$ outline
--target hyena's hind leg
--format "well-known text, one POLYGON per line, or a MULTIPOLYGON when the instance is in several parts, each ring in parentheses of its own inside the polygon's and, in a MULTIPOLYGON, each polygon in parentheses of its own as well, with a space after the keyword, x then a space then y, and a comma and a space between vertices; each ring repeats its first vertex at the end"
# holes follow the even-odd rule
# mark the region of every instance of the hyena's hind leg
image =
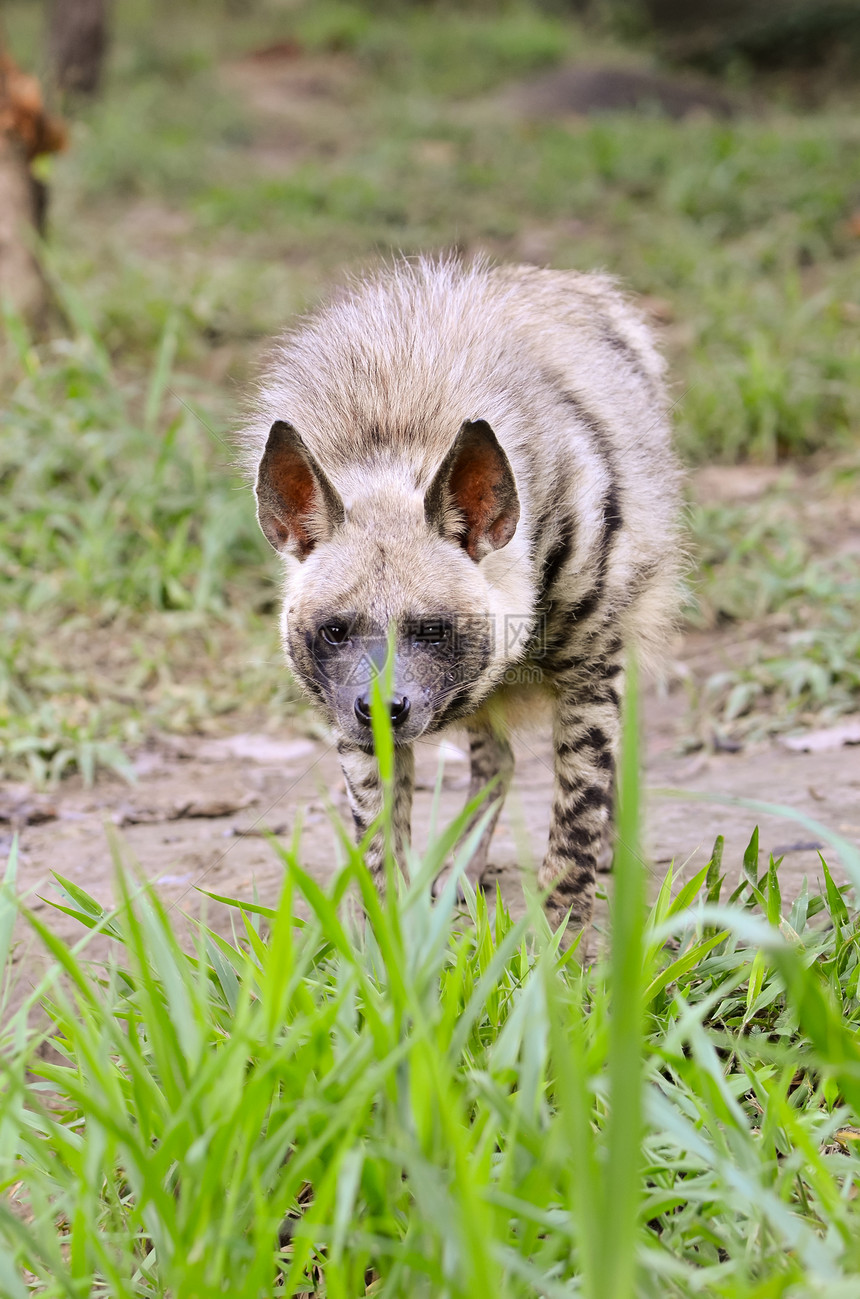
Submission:
MULTIPOLYGON (((467 837, 482 818, 489 812, 489 818, 473 854, 465 868, 465 876, 476 890, 487 868, 490 843, 510 785, 514 769, 514 753, 506 738, 487 725, 469 729, 470 780, 468 802, 476 798, 494 781, 493 788, 468 822, 463 838, 467 837)), ((434 897, 439 895, 450 872, 446 870, 437 877, 433 887, 434 897)))
POLYGON ((596 874, 611 851, 612 819, 616 764, 620 740, 620 709, 624 670, 619 655, 592 664, 586 676, 580 675, 575 689, 562 681, 554 718, 555 780, 548 849, 538 877, 539 888, 550 891, 546 906, 550 922, 556 927, 570 909, 570 925, 583 928, 591 922, 596 874))

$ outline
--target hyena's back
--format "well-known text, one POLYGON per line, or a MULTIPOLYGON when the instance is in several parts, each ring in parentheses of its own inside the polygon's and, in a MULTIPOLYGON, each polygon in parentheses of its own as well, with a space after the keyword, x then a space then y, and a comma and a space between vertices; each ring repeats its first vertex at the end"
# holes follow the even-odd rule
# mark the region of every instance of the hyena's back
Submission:
POLYGON ((480 418, 490 422, 513 467, 522 510, 514 542, 485 561, 500 595, 500 608, 523 614, 534 604, 546 617, 547 669, 574 656, 579 639, 612 622, 626 643, 634 639, 645 656, 660 645, 677 601, 679 557, 676 529, 678 469, 670 448, 662 360, 642 319, 607 276, 569 272, 425 260, 402 264, 354 287, 278 344, 248 434, 248 452, 256 463, 273 420, 288 417, 347 502, 366 491, 369 479, 391 473, 425 491, 463 419, 480 418))

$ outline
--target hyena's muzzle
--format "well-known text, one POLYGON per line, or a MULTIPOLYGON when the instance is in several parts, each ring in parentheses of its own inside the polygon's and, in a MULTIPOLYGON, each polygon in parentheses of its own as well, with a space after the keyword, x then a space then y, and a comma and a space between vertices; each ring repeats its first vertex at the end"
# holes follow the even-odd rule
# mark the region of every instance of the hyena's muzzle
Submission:
POLYGON ((361 631, 344 619, 329 619, 315 635, 303 638, 302 653, 290 653, 295 668, 322 701, 339 733, 369 752, 373 746, 372 701, 377 691, 387 708, 396 745, 406 745, 446 724, 457 702, 483 677, 490 655, 490 637, 484 625, 464 635, 463 620, 452 616, 409 620, 401 628, 392 623, 388 636, 361 631))

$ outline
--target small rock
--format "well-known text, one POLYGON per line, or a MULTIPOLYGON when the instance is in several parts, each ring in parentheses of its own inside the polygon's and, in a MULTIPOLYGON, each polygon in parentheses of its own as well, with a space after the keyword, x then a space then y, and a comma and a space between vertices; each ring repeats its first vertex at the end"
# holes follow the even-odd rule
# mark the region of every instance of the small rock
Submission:
POLYGON ((807 732, 801 735, 782 737, 781 742, 788 749, 797 752, 819 752, 844 746, 860 744, 860 716, 852 716, 835 726, 807 732))

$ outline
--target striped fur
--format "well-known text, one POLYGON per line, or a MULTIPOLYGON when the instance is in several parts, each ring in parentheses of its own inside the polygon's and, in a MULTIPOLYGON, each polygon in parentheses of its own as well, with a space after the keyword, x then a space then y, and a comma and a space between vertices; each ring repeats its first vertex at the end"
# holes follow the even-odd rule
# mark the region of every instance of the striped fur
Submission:
MULTIPOLYGON (((607 277, 521 267, 497 268, 453 260, 406 262, 354 286, 282 340, 274 351, 244 438, 249 464, 256 469, 261 526, 285 558, 284 643, 290 664, 336 732, 357 833, 362 836, 382 804, 362 703, 370 674, 388 660, 387 635, 394 635, 392 708, 400 707, 395 832, 401 845, 408 841, 413 741, 456 724, 469 730, 473 793, 494 777, 493 816, 469 872, 479 879, 514 763, 506 735, 542 701, 551 705, 555 754, 554 802, 548 849, 539 877, 554 919, 569 911, 579 925, 590 918, 596 867, 610 831, 625 659, 631 649, 647 661, 660 651, 675 608, 679 583, 678 469, 670 448, 663 364, 640 317, 607 277)), ((370 866, 381 873, 381 848, 371 844, 370 866)))

